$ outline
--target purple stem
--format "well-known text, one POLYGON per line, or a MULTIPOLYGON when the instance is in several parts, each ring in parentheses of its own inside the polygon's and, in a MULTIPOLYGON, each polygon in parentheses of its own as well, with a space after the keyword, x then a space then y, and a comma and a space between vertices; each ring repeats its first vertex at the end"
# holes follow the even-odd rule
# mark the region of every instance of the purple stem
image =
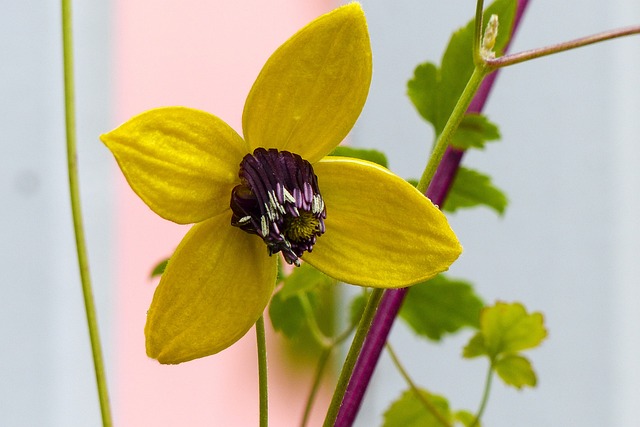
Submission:
MULTIPOLYGON (((385 291, 356 363, 335 422, 334 427, 348 427, 352 426, 361 405, 363 398, 392 326, 407 293, 409 288, 385 291)), ((448 147, 430 185, 426 191, 426 195, 435 205, 442 206, 451 186, 463 156, 464 151, 448 147)), ((497 75, 497 70, 485 78, 470 104, 467 111, 471 113, 478 113, 482 111, 497 75)), ((516 14, 512 31, 512 39, 520 22, 529 0, 518 0, 516 14)), ((505 50, 509 47, 510 41, 505 50)))

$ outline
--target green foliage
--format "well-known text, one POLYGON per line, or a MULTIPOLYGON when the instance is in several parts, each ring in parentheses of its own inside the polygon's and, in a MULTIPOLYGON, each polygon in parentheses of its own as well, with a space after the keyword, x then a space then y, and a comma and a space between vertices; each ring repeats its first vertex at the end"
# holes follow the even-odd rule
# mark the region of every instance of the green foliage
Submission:
POLYGON ((153 269, 150 275, 151 278, 162 275, 164 272, 168 263, 169 259, 165 259, 157 264, 156 265, 153 269))
POLYGON ((505 383, 520 389, 525 386, 533 387, 536 385, 537 381, 536 375, 529 360, 523 356, 514 354, 510 354, 501 358, 493 365, 496 372, 505 383))
POLYGON ((288 299, 298 294, 312 291, 323 285, 329 285, 333 283, 333 279, 313 267, 309 264, 303 263, 300 267, 294 268, 291 274, 283 278, 283 286, 279 292, 282 296, 283 299, 288 299))
POLYGON ((386 156, 383 152, 373 149, 369 149, 357 148, 345 146, 339 146, 329 155, 334 156, 350 157, 369 161, 375 163, 384 167, 388 167, 388 162, 386 156))
POLYGON ((449 406, 449 403, 445 397, 433 394, 423 389, 418 389, 420 398, 414 389, 407 390, 394 402, 390 406, 384 414, 384 418, 383 427, 443 427, 443 425, 456 425, 481 427, 480 422, 474 425, 475 417, 469 411, 463 410, 452 412, 449 406))
POLYGON ((481 313, 480 322, 480 331, 472 337, 463 352, 463 357, 470 358, 484 356, 488 357, 493 368, 506 384, 519 388, 526 386, 536 386, 536 376, 529 360, 518 353, 522 351, 537 347, 547 335, 542 314, 538 312, 528 314, 523 304, 498 302, 494 306, 484 308, 481 313))
POLYGON ((471 412, 464 410, 459 410, 454 413, 454 419, 461 424, 466 427, 481 427, 481 422, 475 422, 476 418, 471 412))
POLYGON ((291 298, 285 298, 281 292, 277 292, 272 298, 269 307, 269 316, 274 330, 281 332, 290 339, 298 334, 306 323, 306 314, 299 298, 295 297, 291 298))
POLYGON ((303 263, 300 267, 295 267, 288 276, 285 272, 281 273, 281 281, 282 285, 272 298, 269 307, 269 317, 274 330, 282 333, 288 340, 288 344, 292 354, 296 356, 311 356, 315 357, 320 349, 320 345, 315 339, 309 328, 309 318, 313 316, 319 328, 328 334, 333 331, 335 316, 335 281, 308 264, 303 263))
POLYGON ((501 215, 503 214, 508 203, 506 195, 499 189, 493 185, 490 177, 479 172, 464 167, 460 167, 457 172, 452 186, 443 206, 443 210, 447 212, 454 212, 462 208, 468 208, 482 205, 491 208, 501 215))
POLYGON ((427 408, 422 399, 426 400, 431 406, 436 409, 441 416, 450 423, 452 419, 452 415, 449 407, 449 403, 444 397, 432 394, 423 389, 419 389, 421 397, 420 399, 414 391, 410 389, 404 392, 399 399, 392 403, 384 414, 384 420, 383 427, 442 427, 441 421, 427 408))
POLYGON ((495 141, 500 139, 500 133, 498 127, 494 123, 490 122, 486 116, 481 114, 467 114, 464 117, 452 139, 451 144, 453 147, 464 150, 469 148, 484 149, 486 141, 495 141))
MULTIPOLYGON (((440 67, 428 62, 420 65, 415 70, 413 79, 408 82, 408 95, 422 117, 433 125, 437 135, 441 133, 462 92, 474 69, 472 51, 474 32, 474 25, 473 20, 464 27, 460 29, 453 34, 442 58, 440 67)), ((485 10, 483 22, 487 22, 489 16, 495 14, 499 16, 500 28, 494 49, 497 55, 501 54, 508 40, 515 15, 516 2, 512 0, 497 0, 485 10)))
POLYGON ((445 333, 453 333, 464 327, 478 328, 480 312, 483 306, 483 302, 474 292, 472 287, 469 283, 459 280, 450 279, 441 274, 428 281, 414 285, 408 292, 400 312, 400 317, 418 334, 434 340, 440 340, 445 333))

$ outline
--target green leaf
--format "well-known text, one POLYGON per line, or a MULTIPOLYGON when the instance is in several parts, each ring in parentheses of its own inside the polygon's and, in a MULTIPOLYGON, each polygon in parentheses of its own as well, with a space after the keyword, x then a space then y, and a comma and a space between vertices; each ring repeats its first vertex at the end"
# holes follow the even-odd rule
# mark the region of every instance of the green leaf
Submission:
POLYGON ((536 375, 529 360, 522 356, 514 354, 509 354, 497 360, 494 365, 494 369, 501 379, 508 385, 521 389, 525 386, 535 387, 537 380, 536 375))
POLYGON ((480 324, 484 340, 484 344, 487 354, 492 358, 505 353, 514 353, 538 346, 547 335, 542 314, 538 312, 529 314, 521 303, 510 303, 498 302, 494 306, 485 308, 481 311, 480 324))
MULTIPOLYGON (((418 398, 413 390, 407 390, 402 394, 400 398, 393 402, 384 414, 384 418, 383 427, 442 427, 442 423, 429 411, 422 401, 418 398)), ((433 406, 443 418, 450 422, 452 418, 448 402, 444 397, 432 394, 425 390, 419 389, 421 396, 433 406)))
POLYGON ((168 263, 169 259, 165 259, 157 264, 153 269, 150 275, 151 278, 162 275, 164 272, 168 263))
POLYGON ((418 334, 434 340, 440 340, 445 333, 453 333, 464 327, 479 328, 479 315, 484 303, 474 292, 471 284, 460 280, 450 279, 443 275, 439 275, 431 280, 412 286, 407 295, 400 311, 400 317, 418 334))
POLYGON ((306 316, 299 298, 284 298, 281 292, 277 292, 272 298, 269 307, 269 317, 274 330, 282 333, 290 339, 299 333, 299 332, 306 323, 306 316))
POLYGON ((466 114, 463 119, 452 139, 451 144, 453 147, 464 150, 470 148, 484 149, 486 141, 494 141, 500 139, 500 135, 498 127, 487 119, 487 117, 481 114, 466 114))
POLYGON ((417 66, 414 72, 414 77, 408 82, 407 93, 416 108, 421 116, 435 127, 436 123, 436 114, 438 107, 437 97, 438 93, 439 70, 433 63, 427 62, 417 66))
POLYGON ((373 149, 369 149, 357 148, 345 146, 339 146, 329 155, 334 156, 338 156, 355 158, 369 161, 375 163, 384 167, 388 167, 388 163, 386 155, 382 152, 378 150, 373 149))
POLYGON ((329 285, 333 283, 333 279, 313 267, 309 264, 303 263, 300 267, 296 267, 289 276, 283 278, 284 285, 280 291, 282 299, 287 299, 300 293, 310 291, 324 285, 329 285))
POLYGON ((482 332, 478 332, 471 338, 463 350, 463 357, 468 358, 472 358, 484 355, 486 355, 486 348, 484 342, 484 338, 482 332))
POLYGON ((454 413, 454 420, 459 423, 466 427, 481 427, 481 423, 479 421, 474 424, 475 419, 475 415, 468 411, 464 410, 459 410, 454 413))
POLYGON ((492 209, 502 216, 508 203, 506 195, 492 184, 490 177, 481 173, 464 167, 460 167, 457 172, 451 189, 443 206, 443 210, 447 212, 454 212, 462 208, 468 208, 483 205, 492 209))
MULTIPOLYGON (((472 19, 466 26, 460 29, 453 34, 445 51, 439 68, 430 63, 425 63, 418 66, 414 72, 414 76, 408 84, 408 95, 420 114, 433 125, 437 136, 441 133, 443 128, 472 73, 474 68, 472 49, 474 33, 474 24, 472 19)), ((500 27, 494 50, 500 56, 509 38, 515 14, 516 1, 512 0, 496 0, 484 11, 484 22, 488 22, 488 17, 493 14, 498 15, 500 27)))
POLYGON ((485 308, 482 312, 480 323, 486 347, 490 355, 497 355, 503 353, 513 353, 538 346, 547 335, 542 314, 538 312, 529 314, 521 303, 510 303, 498 302, 492 307, 485 308))

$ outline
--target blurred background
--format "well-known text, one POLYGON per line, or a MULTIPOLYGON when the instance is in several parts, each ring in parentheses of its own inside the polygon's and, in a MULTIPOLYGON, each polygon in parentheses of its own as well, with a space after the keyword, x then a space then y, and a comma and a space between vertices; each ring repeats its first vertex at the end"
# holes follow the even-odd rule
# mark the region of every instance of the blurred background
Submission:
MULTIPOLYGON (((490 174, 511 200, 503 218, 483 209, 459 212, 450 219, 466 250, 450 275, 471 280, 487 302, 520 300, 532 311, 543 311, 550 334, 540 349, 529 353, 540 380, 537 389, 518 392, 495 381, 485 420, 487 426, 635 426, 640 403, 640 226, 640 169, 640 39, 634 36, 511 67, 501 73, 484 112, 501 127, 502 141, 481 152, 467 153, 465 164, 490 174)), ((79 154, 85 224, 115 420, 118 426, 238 426, 258 424, 254 333, 221 354, 184 365, 166 368, 145 357, 142 327, 155 282, 148 277, 152 266, 169 256, 187 229, 156 218, 128 188, 110 154, 97 137, 137 113, 161 105, 185 105, 210 111, 240 130, 241 107, 254 79, 271 52, 308 21, 338 5, 331 1, 244 1, 90 0, 74 4, 79 154)), ((0 28, 0 243, 0 426, 98 426, 100 419, 76 260, 68 197, 63 112, 60 13, 56 1, 1 1, 0 28)), ((452 31, 469 21, 476 5, 472 0, 364 0, 374 55, 374 77, 368 102, 349 143, 387 152, 392 170, 406 179, 420 176, 434 134, 406 98, 406 82, 419 62, 439 60, 452 31)), ((511 51, 524 50, 640 22, 640 4, 635 0, 532 0, 511 51)), ((459 360, 468 332, 434 346, 417 339, 398 322, 390 339, 419 385, 448 397, 453 408, 477 409, 486 369, 484 362, 459 360)), ((275 347, 271 353, 272 425, 297 425, 310 383, 308 376, 286 365, 275 347)), ((406 387, 384 355, 356 425, 377 426, 386 407, 406 387)), ((333 385, 327 383, 313 425, 318 425, 333 385)))

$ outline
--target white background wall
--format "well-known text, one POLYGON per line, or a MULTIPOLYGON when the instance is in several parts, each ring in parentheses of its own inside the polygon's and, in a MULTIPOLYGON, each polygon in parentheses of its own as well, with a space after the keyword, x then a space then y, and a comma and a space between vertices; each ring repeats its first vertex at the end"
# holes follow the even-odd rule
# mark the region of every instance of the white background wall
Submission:
MULTIPOLYGON (((640 403, 640 340, 636 325, 640 324, 639 201, 640 69, 640 39, 635 37, 513 67, 501 75, 485 112, 502 127, 503 141, 480 153, 469 153, 464 163, 490 173, 512 200, 504 219, 482 209, 458 214, 452 220, 466 251, 450 273, 473 280, 486 300, 522 300, 529 309, 544 311, 551 334, 541 349, 530 353, 539 376, 539 388, 518 393, 495 384, 485 423, 492 426, 635 426, 634 410, 640 403)), ((75 262, 65 169, 58 2, 1 0, 0 23, 0 204, 0 340, 0 426, 88 426, 99 420, 87 334, 75 262)), ((418 117, 405 95, 405 85, 419 61, 439 59, 452 29, 469 20, 474 9, 473 1, 396 1, 364 0, 374 48, 375 74, 370 99, 353 137, 358 145, 387 150, 393 170, 405 177, 419 177, 432 137, 431 128, 418 117)), ((97 295, 109 362, 109 276, 111 235, 109 158, 95 138, 109 123, 109 2, 94 0, 75 4, 80 162, 88 240, 97 295)), ((640 21, 640 4, 635 0, 563 0, 532 0, 513 49, 522 50, 640 21)), ((414 340, 410 332, 398 325, 391 338, 400 355, 422 386, 450 397, 455 408, 476 409, 486 366, 482 362, 448 361, 459 354, 466 336, 436 347, 414 340)), ((387 402, 405 386, 385 356, 358 422, 362 426, 377 425, 387 402)))

